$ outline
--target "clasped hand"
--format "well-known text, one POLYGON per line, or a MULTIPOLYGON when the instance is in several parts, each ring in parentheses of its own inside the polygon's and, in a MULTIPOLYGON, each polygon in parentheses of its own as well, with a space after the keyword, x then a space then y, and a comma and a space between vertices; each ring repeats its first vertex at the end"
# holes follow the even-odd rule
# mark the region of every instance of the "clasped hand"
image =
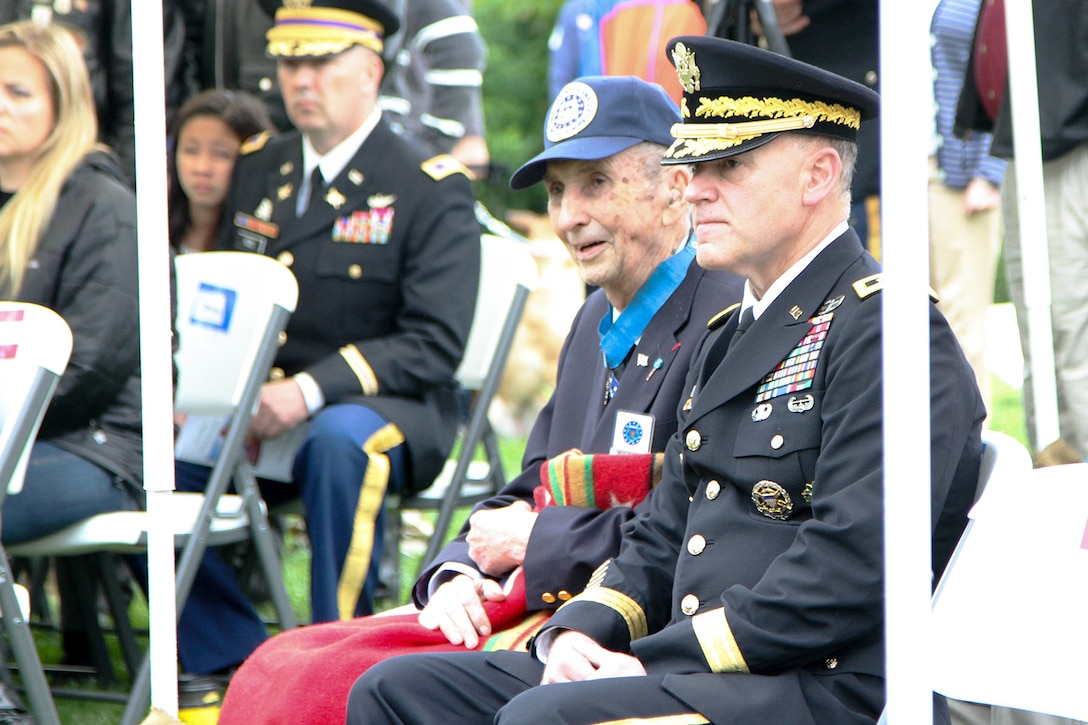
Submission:
POLYGON ((580 632, 569 630, 561 633, 552 641, 542 679, 542 684, 547 684, 619 677, 646 676, 646 671, 640 661, 632 655, 609 650, 601 646, 588 636, 580 632))

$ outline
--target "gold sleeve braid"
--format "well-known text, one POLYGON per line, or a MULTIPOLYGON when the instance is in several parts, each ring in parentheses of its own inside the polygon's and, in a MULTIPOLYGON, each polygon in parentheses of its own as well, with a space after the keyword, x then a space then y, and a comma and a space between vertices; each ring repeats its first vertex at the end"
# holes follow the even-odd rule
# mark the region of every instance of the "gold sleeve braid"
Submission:
POLYGON ((360 387, 364 395, 371 396, 377 395, 379 391, 379 385, 375 374, 368 362, 355 345, 351 344, 340 348, 340 354, 359 381, 360 387))
POLYGON ((721 607, 692 616, 692 626, 705 658, 712 672, 749 673, 750 671, 729 626, 724 607, 721 607))
POLYGON ((594 602, 613 610, 623 618, 628 626, 631 642, 644 637, 648 634, 648 626, 645 611, 634 599, 620 592, 606 587, 596 586, 585 590, 580 594, 563 605, 559 610, 575 602, 594 602))

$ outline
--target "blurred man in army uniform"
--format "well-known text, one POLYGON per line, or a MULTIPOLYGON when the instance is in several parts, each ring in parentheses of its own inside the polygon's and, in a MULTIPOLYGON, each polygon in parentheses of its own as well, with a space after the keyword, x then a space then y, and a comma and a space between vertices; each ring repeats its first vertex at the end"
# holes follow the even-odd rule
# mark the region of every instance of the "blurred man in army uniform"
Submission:
MULTIPOLYGON (((873 724, 884 706, 883 407, 880 269, 847 223, 857 129, 877 112, 879 96, 860 84, 792 59, 733 41, 688 35, 669 44, 684 90, 684 122, 676 125, 665 163, 695 165, 685 196, 692 209, 699 265, 739 273, 747 279, 741 310, 714 320, 692 363, 676 433, 666 448, 664 473, 647 513, 631 522, 616 556, 598 567, 585 590, 559 609, 532 643, 532 652, 458 653, 402 656, 381 662, 356 682, 349 699, 348 724, 459 722, 560 723, 644 722, 761 725, 776 723, 873 724)), ((931 488, 934 570, 939 576, 965 523, 980 467, 982 406, 972 373, 944 318, 930 306, 931 462, 931 488)))
MULTIPOLYGON (((480 231, 474 217, 472 191, 465 168, 449 156, 424 157, 387 127, 377 103, 383 37, 397 30, 398 18, 377 0, 311 0, 280 8, 268 33, 268 53, 278 59, 279 82, 295 132, 251 142, 237 163, 220 246, 273 256, 292 269, 300 285, 299 301, 250 428, 251 441, 267 443, 304 424, 309 426, 294 461, 292 493, 303 498, 312 552, 311 606, 315 623, 371 613, 382 543, 384 498, 389 491, 408 493, 430 486, 450 450, 459 420, 454 372, 460 361, 474 311, 479 269, 480 231)), ((179 626, 179 646, 184 666, 192 672, 211 672, 238 665, 266 636, 263 624, 241 594, 230 570, 212 554, 207 556, 179 626)), ((194 487, 192 471, 179 467, 179 487, 194 487)), ((267 499, 277 495, 265 485, 267 499)))

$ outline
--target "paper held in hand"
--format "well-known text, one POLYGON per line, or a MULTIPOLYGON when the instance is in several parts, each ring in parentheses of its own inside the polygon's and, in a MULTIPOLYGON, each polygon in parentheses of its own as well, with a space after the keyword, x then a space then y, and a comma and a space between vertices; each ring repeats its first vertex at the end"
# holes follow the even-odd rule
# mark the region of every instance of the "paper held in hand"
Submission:
MULTIPOLYGON (((229 416, 188 415, 181 427, 175 443, 175 460, 208 466, 213 465, 221 448, 229 416)), ((291 482, 294 457, 305 439, 308 424, 302 424, 273 439, 263 441, 247 451, 247 458, 254 469, 254 474, 259 478, 285 482, 291 482)))

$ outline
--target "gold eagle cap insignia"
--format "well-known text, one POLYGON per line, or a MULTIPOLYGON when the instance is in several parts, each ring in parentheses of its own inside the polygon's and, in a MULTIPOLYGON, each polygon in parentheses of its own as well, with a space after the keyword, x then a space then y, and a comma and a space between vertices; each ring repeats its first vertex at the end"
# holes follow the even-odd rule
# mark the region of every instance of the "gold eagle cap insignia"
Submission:
POLYGON ((701 72, 695 62, 695 55, 683 42, 677 42, 672 51, 672 56, 679 80, 686 93, 693 93, 701 89, 701 72))

